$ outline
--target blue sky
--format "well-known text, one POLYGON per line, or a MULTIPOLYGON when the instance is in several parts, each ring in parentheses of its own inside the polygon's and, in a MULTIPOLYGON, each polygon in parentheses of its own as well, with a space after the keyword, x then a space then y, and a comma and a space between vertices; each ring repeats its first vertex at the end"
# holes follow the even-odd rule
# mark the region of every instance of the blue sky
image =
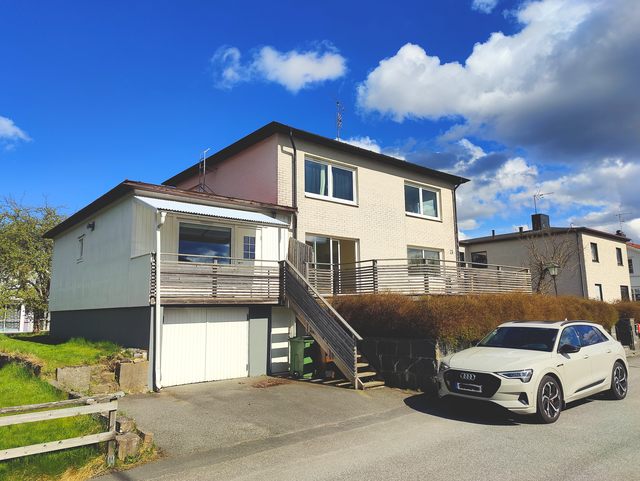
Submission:
POLYGON ((335 94, 344 106, 342 140, 472 179, 458 190, 461 237, 511 232, 530 224, 534 193, 549 193, 538 204, 538 211, 550 214, 552 226, 582 225, 611 232, 621 227, 615 214, 623 213, 625 233, 640 243, 640 56, 640 2, 629 0, 434 0, 415 2, 251 2, 157 1, 65 2, 0 0, 0 194, 21 197, 32 205, 48 201, 73 213, 127 178, 157 184, 197 162, 200 151, 215 152, 273 120, 335 139, 335 94))

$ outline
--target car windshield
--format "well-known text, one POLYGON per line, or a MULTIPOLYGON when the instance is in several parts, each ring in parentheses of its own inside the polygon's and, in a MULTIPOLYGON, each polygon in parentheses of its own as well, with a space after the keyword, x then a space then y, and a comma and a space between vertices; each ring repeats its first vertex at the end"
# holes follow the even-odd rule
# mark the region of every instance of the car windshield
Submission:
POLYGON ((520 327, 503 327, 497 328, 480 341, 479 346, 521 349, 552 352, 558 332, 558 329, 548 328, 520 327))

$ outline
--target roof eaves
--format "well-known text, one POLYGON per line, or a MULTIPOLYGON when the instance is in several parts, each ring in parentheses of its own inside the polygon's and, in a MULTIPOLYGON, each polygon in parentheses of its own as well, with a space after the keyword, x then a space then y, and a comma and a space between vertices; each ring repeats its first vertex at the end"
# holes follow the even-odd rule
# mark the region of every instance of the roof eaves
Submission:
MULTIPOLYGON (((272 122, 257 130, 212 155, 206 159, 207 166, 211 167, 245 150, 275 134, 289 135, 293 131, 294 137, 331 148, 350 153, 376 161, 445 180, 456 185, 460 185, 469 181, 469 179, 439 171, 383 154, 375 152, 340 141, 332 139, 298 129, 276 122, 272 122)), ((199 169, 198 164, 194 165, 177 174, 164 182, 163 185, 174 186, 198 174, 199 169)))

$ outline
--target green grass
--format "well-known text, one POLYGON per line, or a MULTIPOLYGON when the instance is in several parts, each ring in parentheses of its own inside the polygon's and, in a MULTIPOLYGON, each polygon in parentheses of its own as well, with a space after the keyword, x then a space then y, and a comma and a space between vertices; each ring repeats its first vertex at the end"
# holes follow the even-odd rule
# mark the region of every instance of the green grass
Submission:
POLYGON ((68 340, 53 338, 47 334, 40 334, 36 335, 26 335, 12 336, 0 335, 0 352, 27 354, 36 357, 42 361, 44 375, 50 375, 58 367, 97 364, 101 357, 113 358, 121 351, 121 347, 109 342, 93 342, 78 338, 68 340))
MULTIPOLYGON (((104 454, 104 446, 92 445, 78 448, 31 456, 0 462, 0 481, 9 481, 37 479, 57 479, 70 468, 80 468, 104 454)), ((0 450, 99 433, 105 430, 103 423, 88 415, 30 423, 20 425, 0 427, 0 450)), ((13 364, 9 364, 0 370, 0 407, 49 402, 67 399, 66 393, 56 390, 45 381, 33 375, 29 369, 24 366, 13 364)))

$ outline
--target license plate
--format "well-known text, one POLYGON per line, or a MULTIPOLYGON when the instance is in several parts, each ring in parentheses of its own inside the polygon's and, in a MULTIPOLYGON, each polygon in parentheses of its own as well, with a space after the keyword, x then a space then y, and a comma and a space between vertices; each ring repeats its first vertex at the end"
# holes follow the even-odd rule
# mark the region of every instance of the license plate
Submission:
POLYGON ((455 385, 457 390, 466 391, 480 393, 482 393, 482 387, 483 386, 479 385, 464 383, 456 383, 455 385))

